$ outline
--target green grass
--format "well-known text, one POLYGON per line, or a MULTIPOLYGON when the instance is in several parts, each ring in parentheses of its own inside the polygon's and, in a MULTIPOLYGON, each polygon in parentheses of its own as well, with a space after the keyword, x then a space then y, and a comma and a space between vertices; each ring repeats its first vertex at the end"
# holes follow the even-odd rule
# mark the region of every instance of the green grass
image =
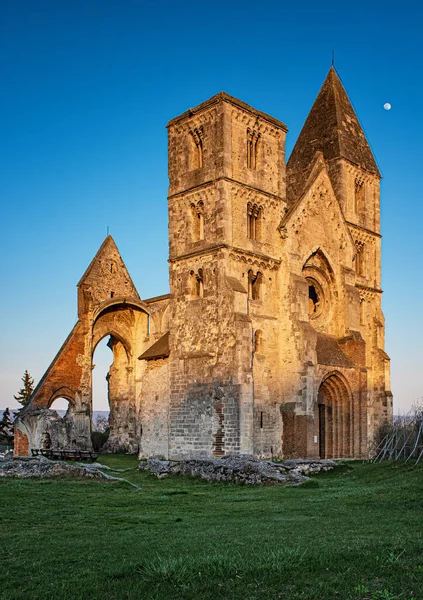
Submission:
MULTIPOLYGON (((295 488, 274 486, 252 487, 210 483, 179 477, 157 480, 148 474, 133 470, 118 474, 143 487, 140 491, 126 484, 68 480, 0 480, 1 545, 0 568, 0 597, 5 599, 82 600, 104 600, 145 599, 154 600, 277 599, 406 600, 423 597, 423 468, 406 465, 350 463, 331 472, 317 476, 311 484, 295 488)), ((101 456, 100 461, 112 467, 123 469, 137 466, 135 459, 127 456, 101 456)))

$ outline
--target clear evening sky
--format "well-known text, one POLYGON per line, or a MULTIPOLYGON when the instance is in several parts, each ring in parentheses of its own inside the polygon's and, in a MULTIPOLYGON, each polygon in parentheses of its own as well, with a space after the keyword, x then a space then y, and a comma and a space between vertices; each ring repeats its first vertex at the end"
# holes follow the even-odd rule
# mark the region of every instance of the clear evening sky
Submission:
MULTIPOLYGON (((331 53, 335 49, 335 65, 361 121, 382 172, 383 304, 386 320, 386 350, 391 357, 395 412, 407 410, 413 402, 423 397, 423 284, 421 250, 423 167, 422 139, 423 5, 417 1, 299 2, 235 0, 196 1, 98 0, 1 0, 0 5, 0 68, 2 91, 0 99, 0 194, 2 210, 1 255, 0 408, 17 406, 12 397, 21 386, 20 378, 26 368, 38 382, 76 321, 76 284, 110 229, 142 298, 168 293, 167 182, 166 121, 222 90, 285 122, 289 129, 287 150, 289 154, 331 64, 331 53), (382 107, 387 101, 393 106, 389 112, 382 107)), ((107 401, 99 397, 111 353, 102 342, 95 356, 96 409, 107 409, 107 401)))

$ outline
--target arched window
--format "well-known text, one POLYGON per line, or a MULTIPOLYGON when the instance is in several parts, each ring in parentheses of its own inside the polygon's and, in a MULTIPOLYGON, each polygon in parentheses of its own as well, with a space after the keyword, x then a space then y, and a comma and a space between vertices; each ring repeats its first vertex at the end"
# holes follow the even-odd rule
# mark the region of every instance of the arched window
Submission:
POLYGON ((360 323, 361 325, 365 325, 366 321, 365 315, 366 311, 366 303, 364 298, 360 298, 360 323))
POLYGON ((261 286, 263 279, 262 273, 258 272, 255 275, 251 269, 248 273, 248 297, 253 300, 261 300, 261 286))
POLYGON ((356 178, 355 183, 355 196, 354 200, 355 206, 355 211, 357 219, 360 223, 363 223, 365 218, 365 184, 363 179, 356 178))
POLYGON ((261 330, 257 330, 254 335, 254 353, 260 354, 263 350, 263 333, 261 330))
POLYGON ((203 126, 199 127, 189 131, 191 135, 195 145, 195 151, 193 169, 203 168, 203 141, 204 133, 203 126))
POLYGON ((201 200, 196 204, 192 203, 191 206, 192 228, 192 241, 196 242, 204 239, 204 204, 201 200))
POLYGON ((204 297, 203 296, 204 289, 203 278, 203 270, 204 269, 200 268, 196 276, 197 290, 197 296, 200 298, 204 297))
POLYGON ((261 134, 254 129, 247 128, 247 168, 254 169, 254 171, 257 167, 257 154, 258 144, 261 134))
POLYGON ((365 276, 365 244, 357 240, 355 243, 357 252, 355 260, 355 266, 356 274, 360 276, 365 276))
POLYGON ((263 210, 261 206, 249 202, 247 205, 247 237, 252 240, 260 241, 261 237, 261 233, 262 215, 263 210))
POLYGON ((196 274, 194 271, 190 271, 190 295, 194 298, 202 298, 204 293, 203 274, 203 270, 201 267, 196 274))

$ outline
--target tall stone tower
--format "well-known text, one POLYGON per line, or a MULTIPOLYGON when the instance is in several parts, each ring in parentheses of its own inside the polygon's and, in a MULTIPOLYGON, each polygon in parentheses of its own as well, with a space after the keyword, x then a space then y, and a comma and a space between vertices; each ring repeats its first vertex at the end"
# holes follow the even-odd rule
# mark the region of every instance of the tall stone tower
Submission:
MULTIPOLYGON (((170 455, 177 456, 221 455, 232 452, 254 452, 253 419, 254 388, 253 363, 260 341, 254 325, 255 313, 261 313, 266 296, 271 299, 279 267, 277 226, 285 208, 285 145, 286 125, 222 92, 171 121, 168 125, 169 143, 169 228, 171 311, 170 328, 170 455)), ((281 443, 280 427, 275 434, 275 451, 281 443)))
MULTIPOLYGON (((384 349, 384 318, 381 305, 382 294, 381 283, 380 187, 381 175, 360 123, 336 71, 332 66, 308 116, 288 162, 287 175, 288 202, 291 206, 301 194, 311 171, 316 152, 320 153, 326 165, 334 191, 339 202, 355 248, 353 264, 355 273, 355 286, 359 299, 359 323, 351 328, 358 331, 365 342, 365 362, 367 377, 368 401, 368 430, 370 437, 378 424, 392 417, 392 395, 390 391, 390 360, 384 349)), ((350 330, 351 323, 345 322, 350 330)), ((349 333, 340 331, 338 335, 349 333)))

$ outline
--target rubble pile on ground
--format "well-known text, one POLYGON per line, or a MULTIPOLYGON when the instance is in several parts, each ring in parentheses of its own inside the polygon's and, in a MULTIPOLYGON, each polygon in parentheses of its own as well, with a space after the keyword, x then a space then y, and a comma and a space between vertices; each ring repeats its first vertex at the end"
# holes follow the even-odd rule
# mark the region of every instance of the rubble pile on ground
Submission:
POLYGON ((12 457, 10 456, 0 460, 0 477, 15 477, 24 479, 38 477, 38 478, 53 477, 79 477, 94 479, 116 479, 103 473, 94 465, 76 465, 61 461, 56 461, 50 460, 42 456, 32 457, 12 457))
POLYGON ((229 455, 219 458, 205 458, 177 461, 154 459, 148 459, 139 463, 139 469, 148 471, 160 478, 177 474, 188 475, 209 481, 228 481, 253 485, 276 483, 281 483, 292 486, 302 484, 308 479, 307 475, 331 469, 337 464, 331 460, 288 460, 278 463, 267 460, 261 460, 251 455, 229 455))

